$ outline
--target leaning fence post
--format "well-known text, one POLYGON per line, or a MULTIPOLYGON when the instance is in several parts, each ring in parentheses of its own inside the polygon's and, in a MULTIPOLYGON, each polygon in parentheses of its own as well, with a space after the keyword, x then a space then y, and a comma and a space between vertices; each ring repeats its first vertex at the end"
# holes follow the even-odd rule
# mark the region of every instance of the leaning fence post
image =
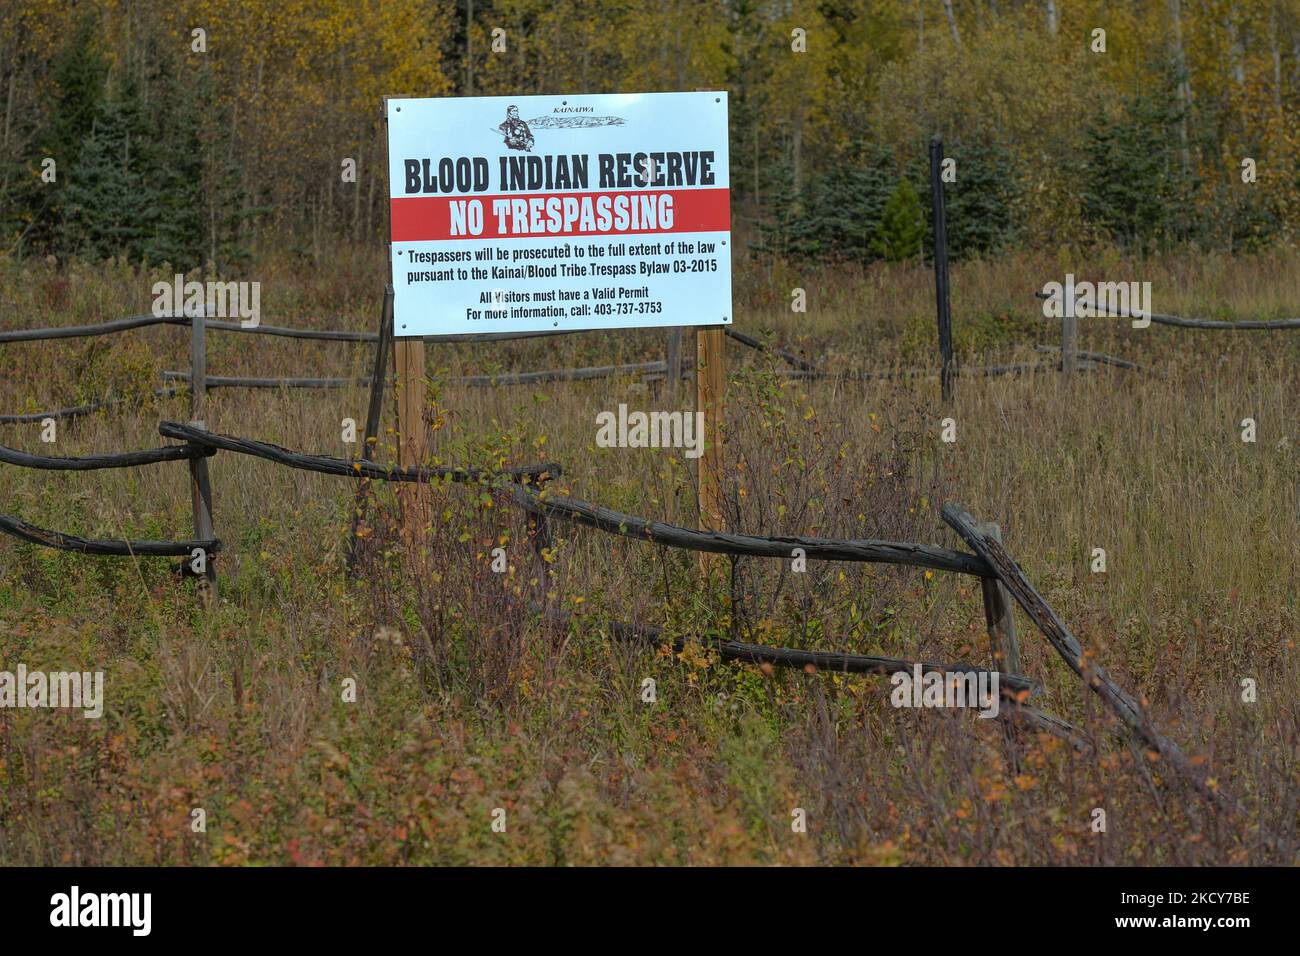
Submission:
POLYGON ((949 291, 948 256, 948 243, 946 225, 946 206, 942 178, 943 150, 941 137, 934 135, 929 146, 933 227, 934 263, 938 328, 942 363, 941 378, 941 394, 945 402, 952 401, 953 363, 952 328, 949 291))
MULTIPOLYGON (((194 529, 195 539, 207 541, 215 538, 212 510, 212 496, 206 456, 199 456, 189 459, 194 529)), ((203 602, 210 605, 217 595, 218 586, 214 555, 206 552, 203 556, 203 579, 199 585, 203 602)), ((195 428, 207 429, 202 420, 191 420, 190 425, 195 428)))
MULTIPOLYGON (((394 287, 390 283, 385 290, 378 333, 377 349, 370 387, 369 403, 360 460, 374 462, 374 446, 377 442, 387 370, 388 354, 392 339, 394 287)), ((358 483, 347 560, 347 568, 350 572, 355 564, 358 548, 360 525, 367 505, 369 479, 362 477, 358 483)))
MULTIPOLYGON (((1005 586, 996 578, 981 578, 986 623, 993 650, 995 668, 999 673, 1022 674, 1011 600, 1005 586)), ((995 523, 984 523, 979 526, 979 530, 1000 544, 1002 540, 999 526, 995 523)))

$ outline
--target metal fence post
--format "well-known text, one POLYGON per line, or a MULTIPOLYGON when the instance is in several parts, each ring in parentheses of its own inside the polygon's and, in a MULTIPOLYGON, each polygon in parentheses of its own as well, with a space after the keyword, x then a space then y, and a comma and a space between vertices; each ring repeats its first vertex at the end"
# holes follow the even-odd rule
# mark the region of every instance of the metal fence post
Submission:
POLYGON ((934 263, 938 328, 942 364, 941 377, 941 390, 943 401, 948 402, 952 400, 953 368, 952 323, 950 306, 948 260, 948 242, 946 226, 946 206, 942 178, 943 148, 941 138, 936 135, 931 140, 929 149, 931 181, 931 192, 933 223, 934 263))

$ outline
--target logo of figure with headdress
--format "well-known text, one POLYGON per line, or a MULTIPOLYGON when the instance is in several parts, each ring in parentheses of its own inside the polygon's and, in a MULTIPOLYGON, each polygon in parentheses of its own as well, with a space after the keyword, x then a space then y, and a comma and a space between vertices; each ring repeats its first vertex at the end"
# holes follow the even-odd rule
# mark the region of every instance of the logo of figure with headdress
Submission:
POLYGON ((535 141, 528 124, 519 117, 518 106, 510 105, 507 109, 507 118, 497 129, 503 135, 505 145, 509 148, 514 150, 531 151, 535 141))

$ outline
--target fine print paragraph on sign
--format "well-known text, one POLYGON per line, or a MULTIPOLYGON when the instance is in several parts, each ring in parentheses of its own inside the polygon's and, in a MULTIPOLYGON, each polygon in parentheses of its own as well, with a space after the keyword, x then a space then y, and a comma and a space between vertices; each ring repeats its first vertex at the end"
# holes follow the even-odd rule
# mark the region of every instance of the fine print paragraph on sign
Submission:
POLYGON ((729 324, 731 320, 731 250, 727 96, 725 92, 404 99, 387 100, 394 333, 399 336, 729 324))

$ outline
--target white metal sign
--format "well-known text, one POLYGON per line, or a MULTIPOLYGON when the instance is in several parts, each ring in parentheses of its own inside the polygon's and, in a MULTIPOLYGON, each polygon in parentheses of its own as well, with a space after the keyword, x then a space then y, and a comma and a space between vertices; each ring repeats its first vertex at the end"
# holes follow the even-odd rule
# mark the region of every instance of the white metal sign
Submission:
POLYGON ((726 92, 405 99, 387 100, 394 332, 396 336, 729 324, 731 320, 731 255, 727 96, 726 92))

